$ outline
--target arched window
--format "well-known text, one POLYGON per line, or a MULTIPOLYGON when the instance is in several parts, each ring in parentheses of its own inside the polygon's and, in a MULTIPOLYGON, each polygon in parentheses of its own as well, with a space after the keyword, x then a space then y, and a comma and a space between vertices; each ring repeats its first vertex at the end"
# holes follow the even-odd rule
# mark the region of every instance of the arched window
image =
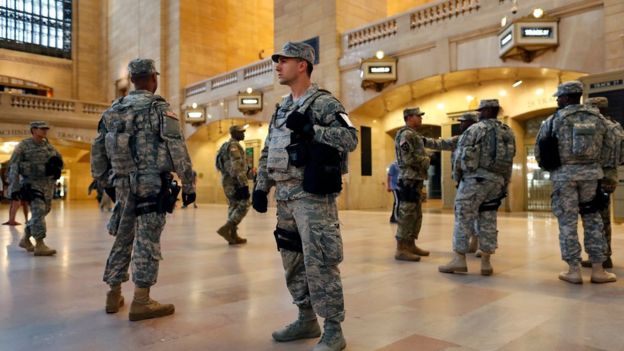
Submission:
POLYGON ((71 59, 72 5, 72 0, 0 0, 0 47, 10 49, 63 58, 71 59))

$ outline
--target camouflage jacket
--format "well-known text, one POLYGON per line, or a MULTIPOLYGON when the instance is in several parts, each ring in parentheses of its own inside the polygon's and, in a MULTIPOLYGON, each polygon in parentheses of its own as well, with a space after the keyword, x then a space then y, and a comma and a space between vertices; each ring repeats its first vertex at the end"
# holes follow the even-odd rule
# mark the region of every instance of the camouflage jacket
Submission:
POLYGON ((53 176, 46 176, 46 163, 52 156, 62 157, 58 151, 46 140, 41 143, 37 143, 33 138, 29 138, 20 142, 15 148, 9 162, 10 167, 8 177, 9 186, 8 193, 9 195, 19 190, 23 184, 30 184, 46 186, 52 186, 55 182, 53 176))
POLYGON ((395 152, 397 163, 399 167, 399 181, 406 181, 423 180, 427 179, 427 173, 430 161, 429 157, 426 153, 423 138, 417 131, 407 126, 403 126, 397 133, 395 139, 395 152))
POLYGON ((260 157, 255 189, 268 192, 272 186, 276 184, 276 200, 284 200, 304 197, 308 195, 303 190, 303 167, 297 168, 289 163, 287 153, 283 149, 288 145, 290 138, 290 131, 285 128, 286 120, 289 114, 303 108, 310 97, 316 97, 308 107, 308 113, 312 118, 314 125, 314 135, 313 142, 325 144, 337 149, 343 157, 342 172, 346 173, 348 166, 348 153, 355 150, 358 142, 357 131, 350 123, 342 105, 335 97, 328 92, 320 90, 316 84, 312 84, 301 98, 295 102, 290 94, 279 104, 270 124, 269 131, 260 157), (271 157, 281 161, 283 167, 276 167, 269 162, 271 157), (277 157, 270 155, 271 153, 278 154, 277 157))
POLYGON ((223 180, 231 180, 236 187, 247 186, 247 165, 245 159, 245 153, 242 147, 238 141, 232 138, 224 143, 220 148, 217 155, 217 167, 222 174, 223 180))
POLYGON ((453 177, 455 181, 459 182, 463 179, 476 178, 481 178, 508 184, 511 179, 513 157, 515 156, 515 139, 509 127, 495 119, 483 119, 467 128, 460 137, 452 160, 453 166, 453 177), (508 165, 504 169, 494 170, 486 166, 492 163, 496 160, 494 156, 497 152, 491 152, 496 149, 500 142, 509 154, 507 161, 508 165), (504 131, 510 140, 504 142, 497 140, 492 140, 488 137, 494 129, 500 129, 504 131))
POLYGON ((423 137, 422 139, 425 147, 431 149, 441 151, 454 151, 456 148, 460 137, 458 134, 457 136, 453 136, 449 138, 443 139, 436 139, 423 137))
POLYGON ((614 142, 607 132, 607 120, 594 110, 581 105, 570 105, 559 110, 545 121, 538 132, 535 150, 535 156, 539 163, 540 157, 539 142, 551 133, 558 138, 559 152, 562 166, 551 172, 551 180, 556 181, 579 180, 594 180, 601 179, 604 175, 603 168, 615 168, 614 161, 607 150, 612 149, 614 142))
POLYGON ((136 195, 144 197, 158 194, 161 184, 160 173, 175 171, 183 183, 183 190, 187 193, 194 192, 192 165, 178 119, 171 110, 168 103, 161 97, 144 90, 135 90, 128 95, 117 100, 103 114, 98 127, 98 135, 92 145, 91 171, 93 178, 109 187, 114 177, 130 176, 132 187, 131 191, 136 195))

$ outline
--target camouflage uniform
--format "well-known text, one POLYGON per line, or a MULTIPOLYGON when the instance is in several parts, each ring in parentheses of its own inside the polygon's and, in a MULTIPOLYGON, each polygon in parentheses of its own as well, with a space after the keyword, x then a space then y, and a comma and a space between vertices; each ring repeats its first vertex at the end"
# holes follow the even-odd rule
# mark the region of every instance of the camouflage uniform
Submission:
MULTIPOLYGON (((400 194, 410 187, 414 193, 421 194, 423 183, 427 178, 427 172, 430 161, 430 157, 426 154, 422 136, 415 130, 406 125, 397 132, 395 139, 395 151, 397 163, 399 167, 398 185, 400 194)), ((422 199, 419 195, 417 200, 409 201, 401 199, 404 196, 400 195, 398 214, 398 224, 395 238, 399 241, 413 241, 417 239, 422 225, 422 199)), ((408 109, 403 113, 420 114, 420 110, 418 109, 408 109)))
POLYGON ((286 147, 290 144, 292 131, 286 127, 287 117, 294 111, 307 111, 312 116, 314 133, 313 141, 331 146, 339 151, 343 156, 343 174, 347 170, 346 155, 357 147, 357 131, 351 126, 345 126, 342 122, 348 119, 340 102, 329 93, 321 91, 314 83, 299 100, 293 101, 292 94, 282 100, 273 118, 260 159, 257 180, 255 189, 267 192, 274 185, 277 204, 277 229, 300 233, 303 253, 280 249, 285 272, 286 283, 296 305, 303 309, 312 307, 317 314, 326 319, 337 321, 344 321, 344 307, 342 287, 338 265, 343 260, 343 248, 339 225, 336 198, 338 194, 322 195, 311 194, 303 190, 303 179, 304 167, 298 168, 290 164, 286 147))
POLYGON ((34 192, 43 196, 36 196, 30 201, 31 217, 26 224, 25 233, 27 239, 30 235, 36 239, 42 239, 46 237, 46 227, 45 216, 51 211, 51 202, 54 194, 56 181, 54 177, 46 174, 46 164, 51 157, 56 156, 61 158, 60 154, 46 139, 42 143, 38 143, 32 138, 28 138, 20 142, 16 147, 10 159, 9 182, 8 194, 12 194, 18 191, 25 185, 30 185, 34 192))
MULTIPOLYGON (((515 154, 515 141, 508 126, 495 119, 482 119, 482 120, 468 128, 459 139, 453 159, 453 168, 454 178, 459 184, 455 200, 455 223, 453 237, 453 249, 456 253, 463 254, 468 253, 469 235, 474 232, 475 221, 477 221, 477 231, 479 235, 479 247, 484 253, 493 254, 497 246, 497 209, 485 210, 479 208, 500 199, 504 195, 511 176, 511 161, 507 169, 494 171, 484 165, 493 164, 492 152, 498 145, 506 150, 505 155, 512 159, 515 154), (494 140, 485 137, 492 134, 491 130, 497 130, 508 135, 511 140, 494 140)), ((494 107, 499 107, 497 100, 482 100, 479 108, 494 107)))
MULTIPOLYGON (((604 177, 603 167, 611 165, 612 160, 603 157, 603 150, 609 148, 611 142, 608 137, 606 120, 596 111, 581 105, 569 105, 557 111, 543 123, 538 134, 535 150, 536 160, 541 161, 539 143, 551 133, 558 138, 561 166, 552 172, 550 177, 553 182, 552 205, 553 213, 558 219, 560 232, 559 236, 562 259, 571 266, 577 266, 581 259, 581 247, 578 240, 577 227, 580 203, 588 202, 594 199, 599 180, 604 177)), ((585 232, 584 245, 592 263, 602 263, 605 259, 606 245, 601 217, 598 212, 580 214, 585 232)), ((578 82, 568 82, 559 86, 556 96, 568 93, 582 93, 582 84, 578 82)))
MULTIPOLYGON (((602 190, 611 195, 616 189, 619 181, 617 166, 624 160, 624 155, 622 154, 621 143, 624 136, 624 129, 621 124, 611 117, 607 115, 602 115, 605 117, 608 129, 612 131, 617 142, 614 148, 612 157, 616 163, 611 167, 603 168, 604 176, 601 183, 602 190)), ((611 244, 612 240, 611 215, 611 198, 608 205, 599 212, 603 223, 603 230, 605 237, 607 247, 606 252, 606 256, 610 263, 608 268, 612 267, 610 260, 612 253, 612 249, 611 244)), ((586 105, 590 108, 599 109, 608 108, 608 99, 604 97, 589 98, 586 105)))
POLYGON ((240 224, 247 213, 250 205, 249 199, 240 199, 236 197, 236 189, 247 186, 247 166, 245 158, 245 153, 239 142, 232 138, 221 146, 218 152, 217 159, 219 164, 218 167, 222 174, 222 184, 225 195, 228 201, 228 221, 236 225, 240 224))
MULTIPOLYGON (((160 237, 165 224, 165 213, 158 213, 155 208, 162 183, 161 175, 176 172, 182 181, 184 193, 194 193, 192 167, 178 119, 164 98, 145 90, 134 90, 127 96, 116 100, 110 108, 104 112, 98 127, 98 137, 93 141, 91 164, 92 176, 106 187, 115 186, 116 202, 108 227, 108 232, 116 238, 106 264, 103 280, 112 287, 128 280, 128 267, 132 263, 133 281, 138 288, 148 288, 156 283, 161 256, 160 237)), ((147 70, 155 70, 153 61, 137 59, 130 62, 129 71, 133 74, 147 70)))

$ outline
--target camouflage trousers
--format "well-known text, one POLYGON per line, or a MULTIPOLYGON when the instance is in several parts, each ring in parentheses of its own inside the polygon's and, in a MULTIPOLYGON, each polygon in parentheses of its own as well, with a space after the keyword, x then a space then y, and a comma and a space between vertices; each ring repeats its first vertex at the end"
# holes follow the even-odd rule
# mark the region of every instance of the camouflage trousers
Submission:
POLYGON ((224 192, 228 202, 228 222, 232 222, 236 225, 240 224, 248 212, 250 206, 250 202, 248 199, 244 200, 240 200, 235 198, 236 189, 234 185, 230 183, 224 181, 222 185, 223 185, 224 192))
MULTIPOLYGON (((416 201, 412 202, 401 200, 399 196, 398 204, 397 219, 398 227, 397 225, 396 238, 398 240, 409 240, 413 241, 419 238, 418 237, 422 226, 422 198, 420 198, 416 201)), ((420 195, 423 185, 423 180, 417 180, 413 186, 420 195)))
POLYGON ((504 185, 502 181, 495 181, 482 178, 469 178, 461 181, 458 188, 455 200, 455 222, 453 236, 453 251, 464 254, 468 252, 469 246, 469 237, 477 233, 479 240, 479 249, 486 253, 494 253, 497 247, 497 210, 480 212, 479 207, 484 203, 497 199, 502 194, 504 185))
MULTIPOLYGON (((591 201, 594 198, 597 186, 597 180, 587 180, 583 181, 553 181, 552 205, 553 213, 558 218, 559 230, 559 237, 562 259, 570 264, 578 264, 581 260, 581 248, 578 237, 577 229, 579 213, 579 203, 591 201)), ((599 212, 581 215, 584 231, 584 246, 589 258, 592 263, 601 263, 605 260, 606 244, 605 236, 603 232, 603 222, 599 212)))
POLYGON ((338 264, 343 260, 343 248, 339 225, 336 201, 334 196, 323 196, 312 195, 295 200, 277 201, 277 227, 289 231, 298 231, 302 241, 303 253, 280 249, 288 289, 293 298, 293 303, 302 308, 311 306, 318 315, 324 318, 340 322, 344 320, 344 304, 342 284, 338 264))
POLYGON ((600 213, 603 225, 603 231, 605 238, 606 244, 606 248, 605 255, 610 258, 612 254, 611 242, 612 237, 611 218, 611 200, 610 198, 609 206, 606 208, 600 211, 600 213))
POLYGON ((33 189, 40 192, 44 195, 44 199, 37 197, 30 201, 29 204, 31 215, 30 219, 27 222, 25 228, 25 233, 29 236, 31 236, 36 239, 45 239, 47 232, 47 228, 45 218, 51 210, 51 204, 54 191, 54 182, 47 181, 39 183, 33 182, 31 185, 33 189))
POLYGON ((132 279, 136 286, 146 288, 156 284, 159 266, 159 261, 162 260, 160 244, 160 237, 165 224, 165 214, 160 214, 155 211, 137 216, 135 212, 137 204, 135 195, 130 191, 129 177, 123 177, 115 179, 116 201, 111 218, 108 224, 108 232, 116 238, 107 260, 103 281, 110 285, 116 285, 129 280, 128 271, 130 264, 132 264, 132 279))

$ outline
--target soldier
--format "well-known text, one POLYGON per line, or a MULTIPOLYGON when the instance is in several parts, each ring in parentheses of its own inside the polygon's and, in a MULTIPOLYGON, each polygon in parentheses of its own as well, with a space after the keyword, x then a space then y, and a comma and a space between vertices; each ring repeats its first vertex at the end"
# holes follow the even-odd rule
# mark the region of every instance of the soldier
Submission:
POLYGON ((245 127, 235 125, 230 127, 230 132, 231 138, 220 147, 216 157, 216 167, 222 174, 222 185, 228 201, 228 219, 226 223, 216 231, 217 233, 225 239, 230 245, 243 244, 247 242, 247 239, 239 237, 237 231, 237 227, 248 212, 250 194, 247 179, 247 167, 245 159, 245 153, 239 142, 245 139, 245 127))
POLYGON ((474 225, 476 220, 481 252, 481 274, 485 276, 493 275, 493 269, 490 262, 490 257, 497 247, 497 210, 506 194, 506 190, 511 178, 512 165, 515 154, 515 138, 510 128, 496 119, 500 109, 498 99, 481 100, 479 105, 480 121, 465 131, 459 139, 453 160, 453 168, 454 178, 459 184, 455 201, 455 224, 453 236, 454 258, 447 264, 439 267, 439 272, 448 273, 467 272, 467 266, 465 256, 469 248, 468 235, 474 231, 474 225))
POLYGON ((192 166, 177 117, 163 97, 154 94, 158 86, 157 73, 153 59, 135 59, 129 63, 128 70, 135 89, 130 94, 115 101, 109 109, 104 112, 98 127, 98 135, 92 146, 91 170, 92 175, 116 202, 108 227, 108 232, 116 238, 107 261, 103 279, 111 288, 106 297, 106 313, 117 313, 125 300, 121 294, 121 283, 128 280, 128 267, 132 264, 132 278, 135 285, 134 296, 129 313, 129 320, 135 321, 174 314, 174 306, 170 304, 161 304, 149 298, 150 287, 156 283, 161 256, 160 237, 165 224, 165 212, 172 212, 180 189, 172 180, 171 171, 176 172, 183 184, 183 203, 187 205, 195 201, 195 191, 192 181, 192 166))
POLYGON ((51 202, 54 195, 56 180, 60 178, 63 166, 62 155, 47 141, 47 133, 50 127, 43 121, 35 121, 30 123, 30 129, 32 137, 21 141, 16 147, 10 159, 9 180, 9 192, 12 200, 21 200, 29 203, 31 211, 31 217, 27 222, 23 236, 18 245, 29 252, 34 252, 34 256, 51 256, 56 254, 56 250, 50 248, 43 242, 46 235, 46 227, 45 216, 51 211, 51 202), (37 245, 33 246, 30 240, 31 235, 35 239, 37 245))
MULTIPOLYGON (((463 134, 469 127, 478 122, 479 113, 470 111, 463 114, 457 119, 460 123, 460 135, 453 136, 445 139, 435 139, 423 137, 423 142, 426 148, 427 148, 439 151, 452 151, 451 159, 453 159, 455 150, 461 134, 463 134)), ((476 253, 478 248, 478 239, 476 231, 469 234, 469 246, 468 253, 476 253)), ((478 252, 476 257, 481 257, 481 253, 478 252)), ((477 223, 475 221, 475 228, 477 223)))
POLYGON ((423 183, 427 178, 427 171, 431 160, 424 150, 423 137, 416 131, 422 124, 422 117, 424 113, 418 108, 407 108, 403 112, 405 124, 397 133, 395 139, 395 152, 397 163, 399 167, 398 186, 399 201, 398 210, 398 223, 396 235, 397 246, 395 254, 395 260, 411 261, 415 262, 419 261, 421 256, 428 256, 429 252, 418 247, 415 243, 418 237, 422 224, 422 193, 423 183))
POLYGON ((606 272, 602 265, 605 260, 606 243, 599 211, 606 204, 599 194, 598 182, 603 176, 603 168, 614 167, 614 160, 610 157, 605 156, 604 150, 611 148, 614 142, 609 138, 607 122, 599 113, 580 104, 583 88, 582 82, 570 81, 560 84, 555 95, 559 109, 543 123, 538 133, 535 154, 540 165, 551 172, 550 178, 553 182, 552 204, 553 214, 558 218, 560 246, 562 258, 569 266, 569 271, 559 273, 559 279, 574 284, 581 284, 583 281, 580 269, 581 247, 578 240, 577 225, 579 212, 582 219, 585 232, 584 238, 585 248, 592 263, 591 283, 616 282, 615 274, 606 272), (546 149, 545 144, 553 137, 557 138, 557 150, 546 149), (558 153, 555 164, 550 156, 558 153))
MULTIPOLYGON (((609 130, 614 132, 618 141, 613 150, 617 153, 613 156, 617 160, 624 156, 621 153, 620 146, 623 140, 624 134, 624 130, 621 124, 608 115, 608 99, 605 97, 594 97, 588 99, 586 105, 591 108, 597 109, 606 119, 609 130)), ((611 258, 612 253, 611 240, 612 233, 611 224, 610 198, 608 204, 600 212, 603 224, 603 230, 607 246, 606 259, 603 263, 603 268, 612 268, 613 264, 611 258)), ((606 193, 611 194, 616 190, 618 183, 618 175, 617 166, 619 162, 613 167, 603 168, 604 176, 600 183, 601 189, 606 193)), ((592 267, 591 260, 583 260, 580 264, 584 267, 592 267)))
POLYGON ((277 204, 277 227, 274 233, 284 266, 287 287, 299 309, 298 319, 284 328, 273 333, 273 338, 279 342, 318 337, 321 333, 316 314, 325 319, 323 336, 315 347, 315 351, 343 350, 347 345, 340 326, 345 317, 342 286, 338 264, 343 260, 343 250, 338 217, 336 198, 341 189, 341 175, 347 171, 347 155, 357 147, 357 133, 340 102, 327 91, 320 89, 310 81, 315 54, 311 46, 302 42, 287 42, 281 50, 272 56, 280 84, 289 86, 291 92, 278 106, 274 114, 260 159, 256 185, 253 194, 253 208, 262 213, 267 212, 267 193, 274 185, 277 204))

